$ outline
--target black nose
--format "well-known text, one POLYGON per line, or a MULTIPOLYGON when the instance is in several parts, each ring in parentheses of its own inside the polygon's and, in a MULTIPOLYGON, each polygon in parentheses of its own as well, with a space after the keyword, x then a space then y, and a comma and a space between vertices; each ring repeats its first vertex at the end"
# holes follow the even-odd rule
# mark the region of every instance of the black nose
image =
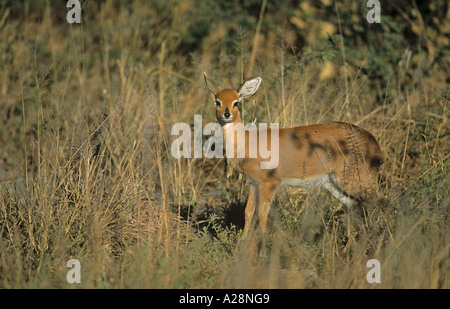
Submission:
POLYGON ((227 108, 224 114, 225 117, 228 118, 229 118, 231 114, 230 113, 228 109, 227 108))

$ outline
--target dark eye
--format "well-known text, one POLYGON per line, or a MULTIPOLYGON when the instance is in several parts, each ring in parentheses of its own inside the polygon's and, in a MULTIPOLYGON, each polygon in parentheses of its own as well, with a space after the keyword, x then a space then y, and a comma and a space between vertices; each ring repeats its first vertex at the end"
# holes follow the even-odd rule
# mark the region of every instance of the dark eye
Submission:
POLYGON ((238 107, 239 101, 235 101, 233 104, 233 107, 238 107))
POLYGON ((221 106, 221 102, 218 100, 215 101, 217 107, 220 107, 221 106))

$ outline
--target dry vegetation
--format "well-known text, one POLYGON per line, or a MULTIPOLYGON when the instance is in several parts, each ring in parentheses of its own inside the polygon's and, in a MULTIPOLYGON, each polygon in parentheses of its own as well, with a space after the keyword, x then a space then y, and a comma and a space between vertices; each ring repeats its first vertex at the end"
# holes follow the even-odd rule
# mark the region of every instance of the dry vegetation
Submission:
POLYGON ((0 17, 0 288, 300 288, 450 288, 450 238, 449 163, 450 141, 448 113, 450 70, 450 7, 445 0, 418 5, 415 1, 395 1, 398 5, 383 3, 381 24, 367 24, 365 1, 283 1, 283 6, 275 1, 185 1, 86 1, 81 25, 67 23, 65 1, 3 1, 0 17), (214 106, 201 78, 204 70, 225 87, 237 87, 245 77, 261 76, 263 80, 254 107, 249 100, 243 106, 245 122, 255 113, 259 122, 279 122, 281 127, 337 120, 353 122, 374 133, 387 157, 381 176, 379 194, 388 201, 386 206, 371 205, 363 222, 350 222, 350 217, 337 211, 340 205, 325 192, 285 188, 274 199, 268 257, 258 258, 256 238, 245 244, 239 242, 247 193, 245 181, 234 172, 226 177, 224 160, 172 158, 170 128, 175 122, 193 123, 193 114, 203 115, 203 124, 214 121, 214 106), (66 262, 73 257, 82 263, 81 285, 68 285, 66 262), (381 284, 366 283, 367 261, 371 257, 381 261, 381 284))

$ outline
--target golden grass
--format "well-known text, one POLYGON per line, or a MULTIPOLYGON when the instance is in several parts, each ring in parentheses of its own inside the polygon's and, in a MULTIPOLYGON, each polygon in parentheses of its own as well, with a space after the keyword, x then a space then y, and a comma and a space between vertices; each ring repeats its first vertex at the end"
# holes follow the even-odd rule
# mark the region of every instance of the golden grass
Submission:
MULTIPOLYGON (((360 68, 341 64, 338 60, 324 63, 317 59, 305 61, 307 56, 292 52, 292 28, 280 28, 262 34, 258 25, 258 39, 240 41, 237 55, 230 55, 224 46, 225 26, 218 23, 191 56, 177 54, 188 26, 184 23, 194 3, 188 1, 168 9, 162 5, 154 7, 140 1, 131 2, 127 11, 111 0, 98 5, 96 13, 85 13, 82 25, 69 25, 59 14, 65 15, 66 8, 45 6, 43 10, 23 18, 7 18, 16 11, 4 10, 0 30, 2 44, 0 159, 0 288, 304 288, 450 288, 449 240, 450 210, 448 172, 449 143, 448 100, 439 95, 447 87, 448 63, 430 68, 434 72, 425 74, 420 54, 413 55, 416 67, 409 66, 390 80, 380 94, 360 68), (387 156, 379 194, 388 200, 387 206, 372 205, 364 222, 351 223, 349 217, 336 215, 337 202, 319 190, 308 193, 290 188, 280 190, 274 200, 268 257, 261 259, 257 256, 257 236, 246 244, 239 241, 246 195, 245 180, 234 173, 227 179, 223 159, 174 159, 170 152, 170 127, 177 122, 193 123, 193 114, 202 114, 204 123, 214 121, 213 107, 200 74, 205 70, 225 87, 239 85, 246 69, 264 78, 257 97, 256 116, 259 122, 279 122, 281 127, 336 120, 353 122, 373 132, 387 156), (81 284, 69 285, 66 280, 66 262, 73 257, 81 261, 81 284), (368 258, 380 259, 382 267, 382 283, 371 285, 366 280, 368 258)), ((249 102, 245 102, 244 118, 249 120, 255 109, 249 102)), ((263 13, 254 22, 262 21, 263 13)))

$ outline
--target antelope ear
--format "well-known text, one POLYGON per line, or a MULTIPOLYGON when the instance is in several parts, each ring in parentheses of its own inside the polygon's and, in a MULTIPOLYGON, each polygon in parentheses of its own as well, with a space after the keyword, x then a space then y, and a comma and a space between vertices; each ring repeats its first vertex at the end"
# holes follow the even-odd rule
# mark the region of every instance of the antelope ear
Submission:
POLYGON ((218 87, 214 81, 208 77, 206 73, 204 72, 203 73, 204 78, 205 82, 205 83, 209 91, 215 96, 216 96, 219 91, 220 93, 220 87, 218 87))
POLYGON ((262 78, 261 77, 257 77, 246 81, 240 88, 238 92, 239 96, 241 99, 244 98, 249 97, 255 94, 262 80, 262 78))

